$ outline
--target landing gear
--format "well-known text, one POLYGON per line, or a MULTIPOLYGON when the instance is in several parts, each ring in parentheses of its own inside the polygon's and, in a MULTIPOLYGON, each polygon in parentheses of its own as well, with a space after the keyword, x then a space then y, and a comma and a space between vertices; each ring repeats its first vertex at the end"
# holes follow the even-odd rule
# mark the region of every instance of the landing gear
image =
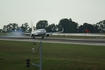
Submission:
POLYGON ((33 36, 33 39, 35 39, 35 36, 33 36))
POLYGON ((44 39, 44 36, 42 36, 41 39, 44 39))
POLYGON ((40 38, 43 39, 44 39, 45 34, 40 38))

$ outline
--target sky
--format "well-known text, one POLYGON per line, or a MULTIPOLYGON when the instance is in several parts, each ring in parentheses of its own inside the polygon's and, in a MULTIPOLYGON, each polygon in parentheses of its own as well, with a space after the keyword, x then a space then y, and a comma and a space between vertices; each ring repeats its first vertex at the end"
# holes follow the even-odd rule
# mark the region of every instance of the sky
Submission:
POLYGON ((4 25, 8 25, 10 23, 16 23, 20 26, 26 22, 30 25, 31 21, 33 22, 34 26, 35 26, 38 21, 41 20, 47 20, 48 22, 48 24, 53 24, 51 23, 58 24, 60 20, 64 18, 69 18, 67 19, 71 18, 74 21, 78 23, 80 25, 81 25, 86 22, 90 24, 95 24, 100 21, 103 20, 105 20, 105 0, 0 0, 0 29, 2 29, 4 25))

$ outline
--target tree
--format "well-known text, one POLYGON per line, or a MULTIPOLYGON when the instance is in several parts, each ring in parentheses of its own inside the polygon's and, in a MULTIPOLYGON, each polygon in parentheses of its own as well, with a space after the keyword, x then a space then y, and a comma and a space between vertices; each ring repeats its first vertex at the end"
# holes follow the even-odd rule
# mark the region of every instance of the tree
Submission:
POLYGON ((84 23, 84 24, 79 26, 78 28, 78 32, 82 33, 87 32, 90 31, 88 32, 94 33, 94 25, 88 23, 84 23), (87 31, 87 30, 88 30, 89 31, 87 31))
POLYGON ((84 28, 84 32, 85 30, 89 30, 89 32, 93 33, 94 31, 94 26, 93 25, 88 23, 85 23, 83 24, 84 28))
POLYGON ((36 25, 36 29, 41 29, 42 28, 46 29, 48 26, 48 21, 46 20, 40 20, 36 25))
POLYGON ((103 20, 95 24, 97 25, 99 30, 100 30, 101 33, 105 31, 105 20, 103 20))
POLYGON ((18 24, 14 23, 12 23, 12 30, 15 31, 18 29, 18 24))
POLYGON ((29 32, 30 27, 29 26, 27 22, 23 24, 22 24, 21 28, 23 32, 29 32))
POLYGON ((59 27, 60 25, 63 29, 64 27, 64 33, 67 32, 67 28, 69 25, 69 19, 65 18, 63 20, 62 18, 59 22, 59 27))
POLYGON ((7 26, 3 28, 6 28, 7 32, 16 31, 18 28, 18 24, 14 23, 8 23, 10 24, 6 25, 7 26))
POLYGON ((9 33, 12 29, 13 28, 11 23, 10 22, 7 26, 7 30, 9 33))
POLYGON ((7 25, 4 25, 3 27, 3 31, 4 33, 7 32, 7 25))
POLYGON ((84 26, 82 25, 81 24, 78 28, 78 33, 84 33, 84 26))
POLYGON ((0 29, 0 33, 4 30, 0 29))
POLYGON ((50 24, 47 28, 46 30, 49 32, 57 31, 56 30, 56 25, 54 24, 50 24))
POLYGON ((99 33, 100 30, 98 25, 96 24, 92 25, 94 26, 94 33, 99 33))
POLYGON ((69 18, 71 19, 63 18, 65 19, 61 19, 59 23, 59 27, 60 25, 63 29, 64 27, 64 33, 72 33, 77 32, 77 29, 78 23, 77 23, 71 20, 73 19, 69 18))
POLYGON ((78 23, 77 23, 73 21, 72 20, 71 18, 70 20, 69 18, 70 22, 69 24, 70 28, 69 32, 72 33, 76 33, 77 31, 78 23))

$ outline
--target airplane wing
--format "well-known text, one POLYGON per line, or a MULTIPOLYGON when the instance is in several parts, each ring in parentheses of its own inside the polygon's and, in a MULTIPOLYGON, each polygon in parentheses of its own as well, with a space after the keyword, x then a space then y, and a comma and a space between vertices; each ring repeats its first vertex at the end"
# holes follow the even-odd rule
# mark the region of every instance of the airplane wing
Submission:
POLYGON ((47 32, 46 35, 52 35, 53 32, 47 32))
POLYGON ((64 32, 64 28, 62 28, 62 31, 54 32, 47 32, 46 35, 51 35, 57 33, 55 34, 62 33, 64 32))

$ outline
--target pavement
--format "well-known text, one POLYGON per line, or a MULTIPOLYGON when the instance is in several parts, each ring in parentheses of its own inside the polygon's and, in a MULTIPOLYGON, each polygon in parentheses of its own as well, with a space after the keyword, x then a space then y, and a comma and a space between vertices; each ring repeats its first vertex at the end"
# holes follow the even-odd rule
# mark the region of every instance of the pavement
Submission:
POLYGON ((11 37, 7 36, 9 37, 2 36, 4 37, 0 37, 0 40, 4 40, 15 41, 21 41, 34 42, 41 42, 39 41, 44 42, 48 43, 46 42, 51 43, 55 43, 68 44, 77 44, 88 45, 92 45, 105 46, 105 39, 83 39, 69 38, 58 38, 46 37, 43 39, 40 38, 40 37, 33 39, 31 37, 27 36, 18 36, 14 37, 16 36, 12 37, 14 36, 11 37))

